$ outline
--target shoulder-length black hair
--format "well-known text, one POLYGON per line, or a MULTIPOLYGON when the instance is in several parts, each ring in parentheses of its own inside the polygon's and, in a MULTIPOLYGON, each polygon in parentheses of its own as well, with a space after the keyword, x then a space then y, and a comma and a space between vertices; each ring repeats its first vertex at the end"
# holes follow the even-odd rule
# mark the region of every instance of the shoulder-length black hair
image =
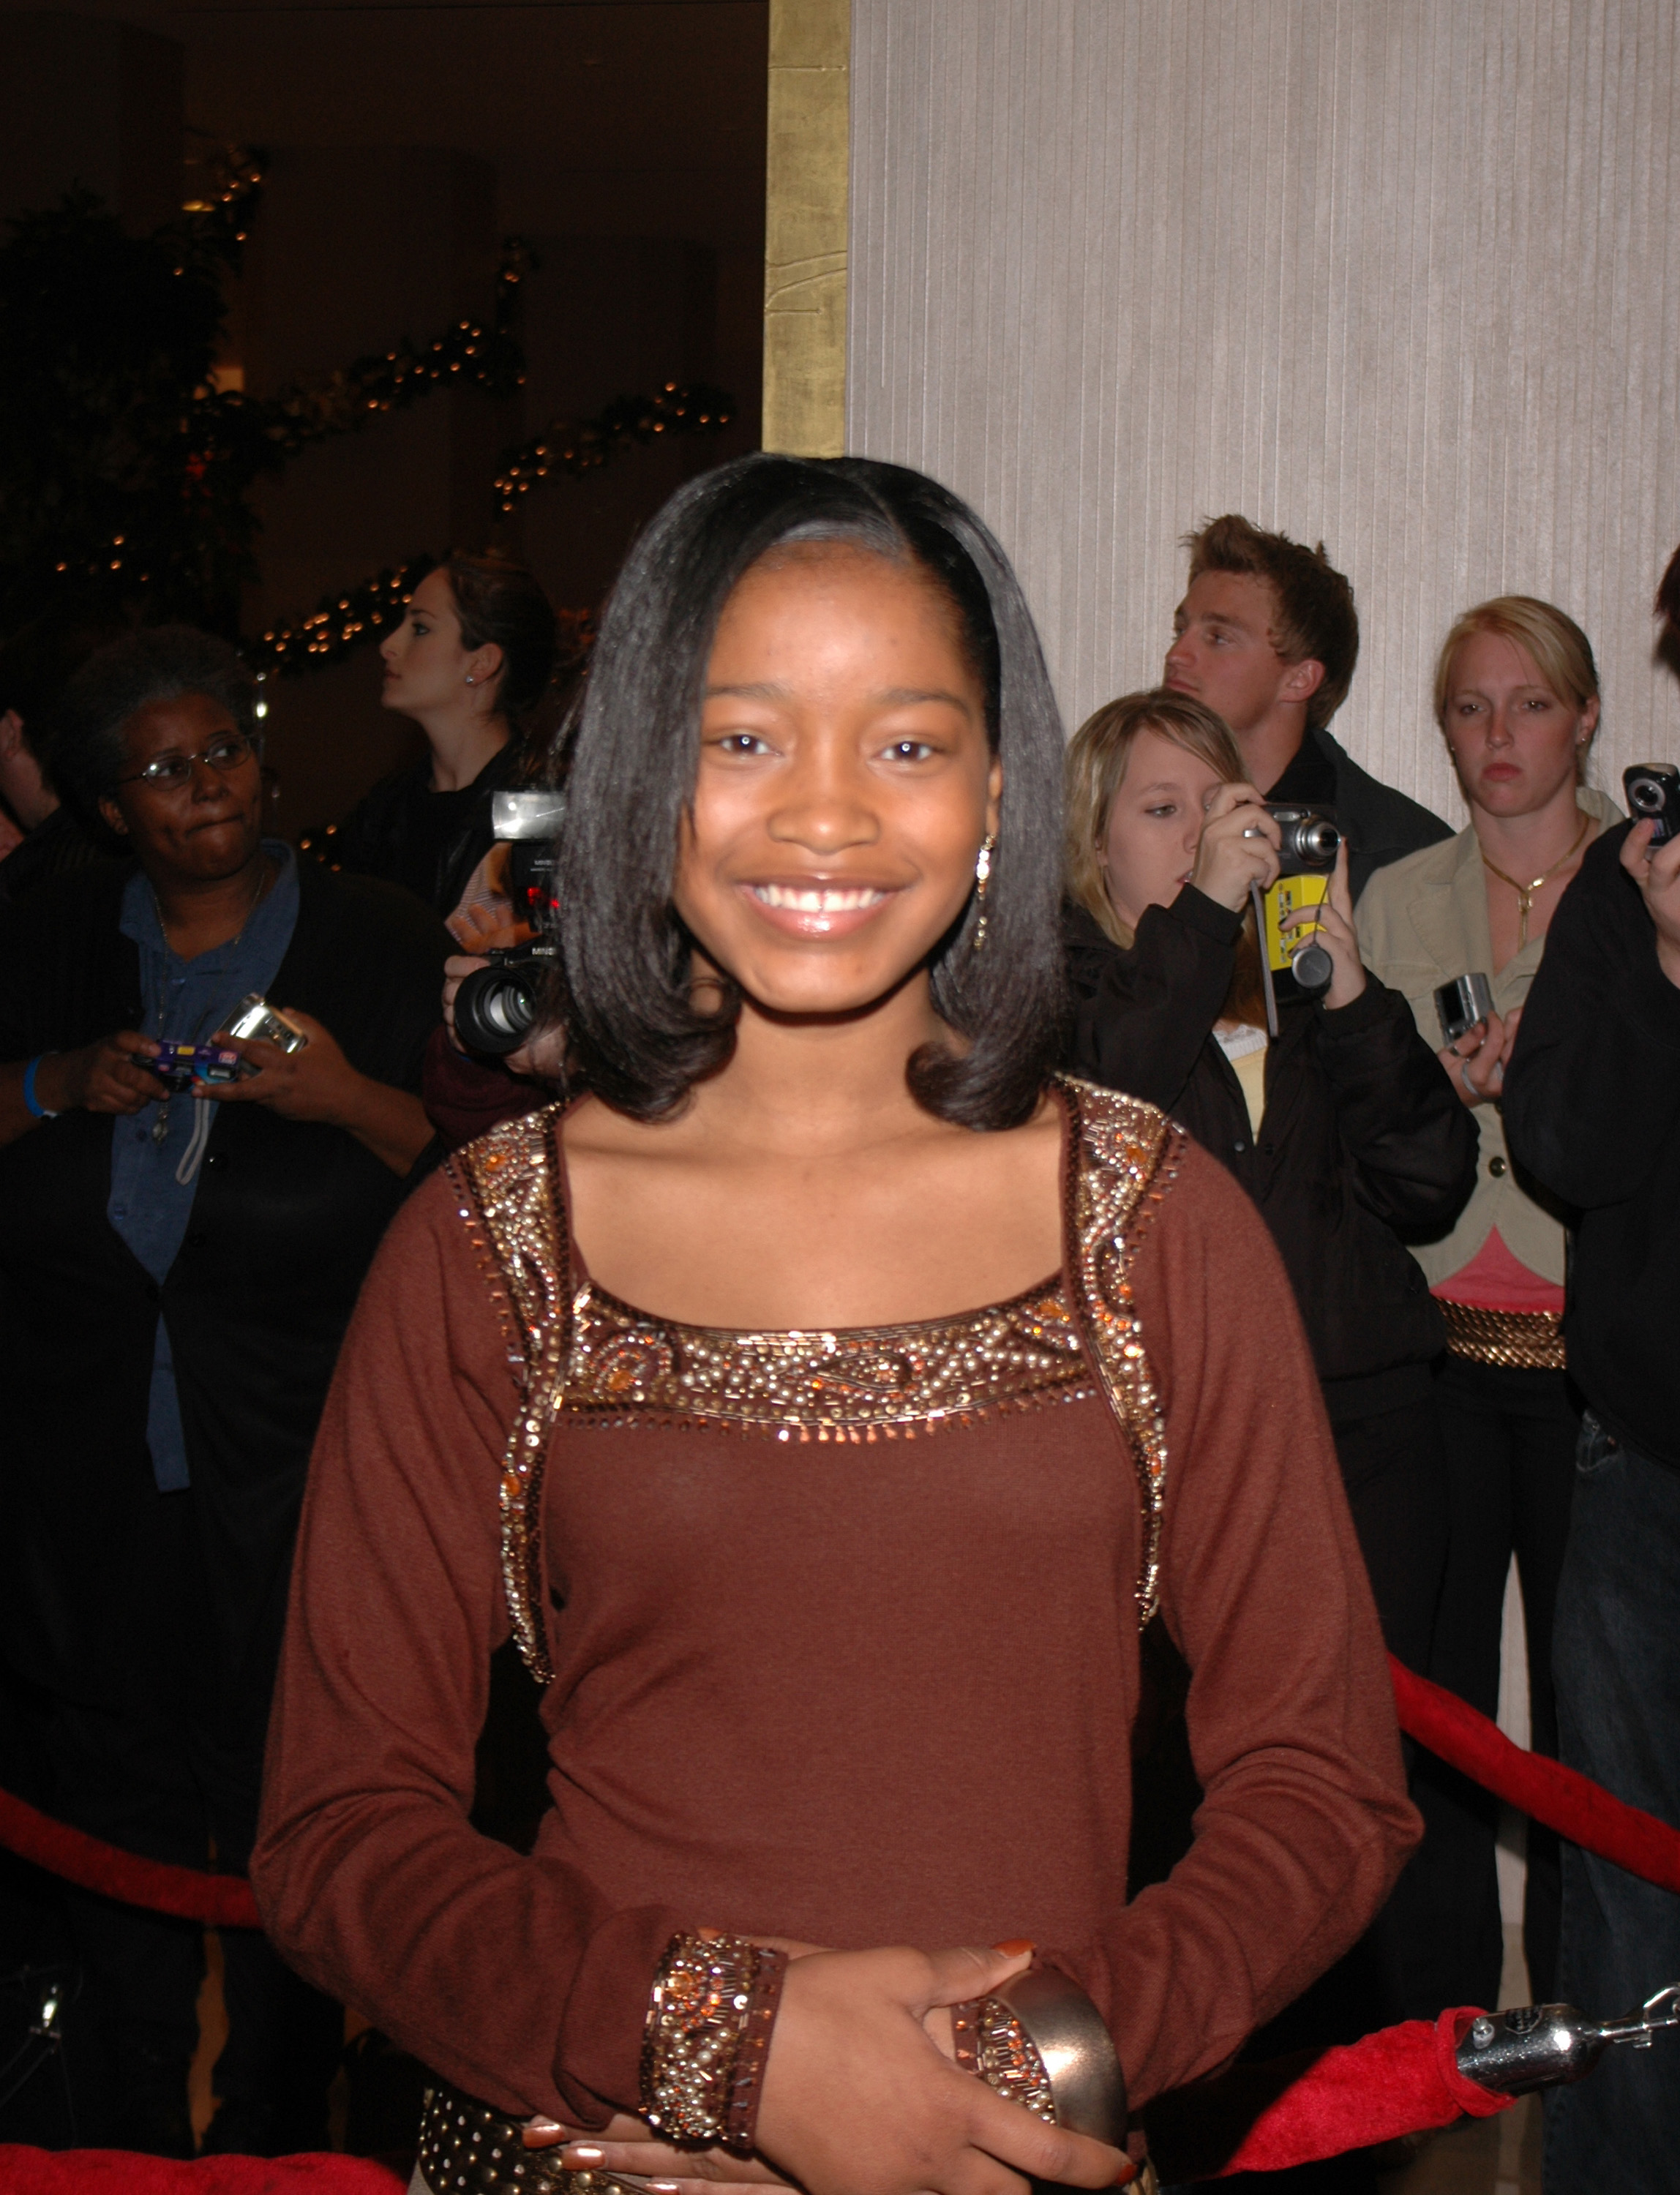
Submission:
POLYGON ((1014 1126, 1031 1116, 1057 1057, 1064 999, 1059 939, 1063 734, 1036 633, 1018 581, 994 536, 957 497, 909 469, 855 458, 816 460, 765 454, 743 458, 691 481, 673 497, 632 550, 607 605, 569 746, 567 818, 558 848, 557 885, 562 914, 557 1008, 568 1032, 569 1066, 581 1086, 636 1119, 665 1116, 732 1054, 740 995, 727 990, 721 1009, 701 1011, 690 993, 690 941, 671 903, 680 826, 694 796, 703 681, 719 616, 736 583, 766 553, 792 542, 842 541, 922 568, 949 596, 985 699, 989 744, 1003 765, 1001 821, 987 895, 985 950, 975 953, 975 896, 932 955, 933 1004, 967 1047, 924 1046, 909 1063, 915 1098, 934 1115, 979 1130, 1014 1126))

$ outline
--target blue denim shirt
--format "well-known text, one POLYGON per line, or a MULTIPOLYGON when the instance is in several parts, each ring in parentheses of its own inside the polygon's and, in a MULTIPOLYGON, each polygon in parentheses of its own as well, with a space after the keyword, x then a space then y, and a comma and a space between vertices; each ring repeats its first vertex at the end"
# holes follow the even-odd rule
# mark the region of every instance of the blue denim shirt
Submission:
MULTIPOLYGON (((224 1025, 245 994, 268 992, 291 942, 297 916, 298 889, 295 857, 281 841, 264 841, 264 849, 280 867, 276 881, 235 937, 190 959, 182 959, 166 944, 153 892, 143 873, 137 870, 124 890, 118 929, 137 945, 143 1009, 140 1033, 154 1038, 198 1043, 224 1025)), ((199 1103, 206 1105, 205 1134, 216 1110, 215 1102, 181 1096, 164 1109, 154 1103, 113 1123, 107 1219, 153 1280, 161 1287, 183 1242, 196 1193, 197 1169, 183 1184, 176 1176, 193 1135, 199 1103), (166 1110, 167 1130, 161 1142, 153 1141, 159 1110, 166 1110)), ((191 1483, 166 1322, 160 1311, 155 1338, 148 1408, 147 1437, 155 1483, 162 1493, 183 1489, 191 1483)))

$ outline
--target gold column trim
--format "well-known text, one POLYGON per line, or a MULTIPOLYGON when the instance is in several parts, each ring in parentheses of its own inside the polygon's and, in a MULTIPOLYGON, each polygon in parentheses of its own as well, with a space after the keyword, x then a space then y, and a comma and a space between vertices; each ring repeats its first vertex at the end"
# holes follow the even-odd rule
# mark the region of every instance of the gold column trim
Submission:
POLYGON ((763 439, 765 449, 808 456, 835 456, 845 449, 847 245, 848 242, 850 0, 770 0, 763 439))

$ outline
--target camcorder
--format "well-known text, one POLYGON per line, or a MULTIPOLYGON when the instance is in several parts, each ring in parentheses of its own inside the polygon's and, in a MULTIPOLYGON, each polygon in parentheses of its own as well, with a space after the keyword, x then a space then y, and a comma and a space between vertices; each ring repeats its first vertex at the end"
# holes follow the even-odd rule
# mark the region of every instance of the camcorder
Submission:
POLYGON ((1277 1001, 1320 996, 1334 974, 1331 957, 1311 929, 1284 929, 1285 918, 1300 909, 1315 907, 1325 900, 1344 836, 1331 809, 1287 803, 1266 803, 1267 811, 1280 827, 1280 870, 1277 880, 1262 892, 1257 884, 1252 887, 1270 1035, 1277 1035, 1277 1001))
POLYGON ((1629 810, 1635 823, 1648 820, 1654 823, 1650 843, 1652 848, 1667 842, 1680 832, 1680 769, 1657 764, 1633 765, 1624 771, 1623 782, 1629 810))
POLYGON ((539 1019, 546 980, 557 956, 557 907, 553 890, 556 838, 564 815, 563 797, 554 791, 499 792, 492 797, 492 827, 496 841, 508 843, 507 890, 519 917, 530 925, 534 936, 521 945, 493 949, 486 957, 488 964, 462 981, 454 1000, 455 1032, 461 1045, 470 1051, 493 1057, 506 1057, 524 1044, 539 1019))

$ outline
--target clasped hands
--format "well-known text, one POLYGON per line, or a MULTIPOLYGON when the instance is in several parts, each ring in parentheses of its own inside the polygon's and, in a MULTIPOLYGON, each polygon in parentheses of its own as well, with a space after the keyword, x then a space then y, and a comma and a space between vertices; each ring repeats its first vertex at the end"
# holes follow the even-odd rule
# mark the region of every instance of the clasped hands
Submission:
POLYGON ((790 1957, 763 2081, 754 2155, 680 2150, 652 2140, 642 2121, 621 2114, 600 2134, 583 2134, 546 2118, 528 2123, 527 2146, 559 2149, 567 2169, 634 2175, 649 2180, 662 2195, 703 2195, 719 2183, 802 2187, 811 2195, 1019 2195, 1026 2178, 1096 2189, 1125 2184, 1134 2169, 1120 2150, 1045 2123, 955 2065, 948 2008, 991 1993, 1031 1963, 1031 1946, 950 1950, 929 1954, 905 1948, 840 1953, 765 1938, 790 1957))

